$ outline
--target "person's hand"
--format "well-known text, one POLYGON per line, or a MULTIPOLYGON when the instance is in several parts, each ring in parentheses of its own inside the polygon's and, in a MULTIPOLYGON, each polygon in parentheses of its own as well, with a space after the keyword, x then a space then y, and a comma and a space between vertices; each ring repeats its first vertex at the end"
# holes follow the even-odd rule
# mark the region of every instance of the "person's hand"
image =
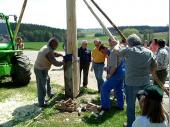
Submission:
POLYGON ((108 79, 112 76, 110 74, 107 74, 106 79, 108 79))
POLYGON ((108 72, 106 71, 108 71, 108 67, 104 67, 104 71, 108 72))

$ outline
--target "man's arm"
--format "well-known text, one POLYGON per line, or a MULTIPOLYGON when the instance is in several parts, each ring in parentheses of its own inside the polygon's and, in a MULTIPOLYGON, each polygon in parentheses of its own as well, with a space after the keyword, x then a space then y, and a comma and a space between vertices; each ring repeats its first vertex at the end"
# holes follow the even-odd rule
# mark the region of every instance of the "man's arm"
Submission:
POLYGON ((112 66, 109 74, 108 72, 106 77, 107 79, 111 77, 116 71, 117 67, 113 66, 112 66))
POLYGON ((94 48, 91 53, 91 59, 92 65, 90 70, 93 71, 94 63, 93 58, 94 60, 94 48))
POLYGON ((57 57, 63 57, 63 55, 59 53, 55 52, 54 51, 54 56, 57 57))
POLYGON ((108 66, 112 65, 111 66, 111 68, 107 68, 111 70, 108 70, 107 79, 111 77, 109 76, 111 76, 116 72, 118 64, 118 54, 117 54, 113 52, 110 53, 108 64, 107 62, 108 66))
POLYGON ((52 51, 50 52, 46 55, 47 58, 50 62, 52 64, 55 66, 61 66, 65 63, 64 62, 60 62, 55 59, 54 51, 53 53, 52 51))

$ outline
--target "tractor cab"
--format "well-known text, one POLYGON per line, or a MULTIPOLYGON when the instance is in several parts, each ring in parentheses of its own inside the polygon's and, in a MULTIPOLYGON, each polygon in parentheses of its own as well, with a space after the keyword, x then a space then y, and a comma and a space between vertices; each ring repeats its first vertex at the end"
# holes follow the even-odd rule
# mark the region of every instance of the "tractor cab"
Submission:
POLYGON ((8 21, 9 17, 4 15, 5 14, 0 13, 0 50, 10 49, 14 49, 15 45, 15 42, 13 42, 13 34, 11 29, 9 28, 11 28, 9 23, 8 21))
POLYGON ((27 56, 23 55, 22 50, 16 50, 16 45, 14 36, 9 22, 9 16, 6 16, 2 13, 0 13, 0 83, 3 82, 4 79, 8 77, 10 77, 12 82, 16 85, 22 86, 25 85, 29 84, 31 72, 30 71, 31 67, 30 62, 27 56))

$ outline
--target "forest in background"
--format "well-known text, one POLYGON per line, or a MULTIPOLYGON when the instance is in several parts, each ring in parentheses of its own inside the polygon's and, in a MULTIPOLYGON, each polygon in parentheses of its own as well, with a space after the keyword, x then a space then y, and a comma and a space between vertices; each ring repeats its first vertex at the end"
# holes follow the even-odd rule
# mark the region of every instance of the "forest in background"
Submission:
MULTIPOLYGON (((21 36, 25 41, 30 42, 46 42, 50 39, 49 38, 54 36, 57 37, 60 42, 64 42, 65 41, 66 31, 65 29, 55 28, 50 27, 41 25, 31 24, 21 24, 18 36, 21 36)), ((117 27, 124 33, 126 37, 127 36, 132 33, 134 33, 142 35, 141 38, 142 36, 144 40, 149 40, 153 39, 152 33, 167 33, 168 36, 169 28, 168 26, 119 26, 121 27, 117 27)), ((81 37, 89 36, 89 33, 91 33, 91 36, 97 37, 101 36, 105 36, 105 34, 102 29, 97 28, 95 29, 80 29, 80 27, 77 31, 78 38, 83 38, 81 37)), ((116 36, 118 35, 115 29, 113 28, 109 28, 110 31, 116 36)), ((16 24, 14 23, 11 24, 11 25, 13 29, 15 28, 16 24)), ((168 41, 169 39, 168 37, 164 38, 168 41)))

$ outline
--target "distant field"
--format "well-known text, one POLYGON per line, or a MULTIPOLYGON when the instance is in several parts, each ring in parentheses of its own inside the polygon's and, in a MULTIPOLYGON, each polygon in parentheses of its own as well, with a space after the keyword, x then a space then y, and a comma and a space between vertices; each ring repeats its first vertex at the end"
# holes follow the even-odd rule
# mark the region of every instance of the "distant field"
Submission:
MULTIPOLYGON (((25 42, 25 50, 39 50, 42 46, 48 44, 45 42, 25 42)), ((63 46, 63 42, 60 42, 58 47, 57 50, 58 51, 64 51, 63 46)), ((88 48, 92 50, 94 48, 94 44, 93 43, 89 43, 88 46, 88 48)), ((80 43, 78 43, 78 47, 80 47, 80 43)))
MULTIPOLYGON (((38 50, 43 46, 47 44, 47 42, 25 42, 24 46, 26 50, 38 50)), ((58 49, 58 50, 62 51, 64 49, 62 47, 63 43, 60 43, 58 49)))
MULTIPOLYGON (((25 49, 28 50, 39 50, 42 46, 47 44, 47 42, 25 42, 25 49)), ((94 47, 94 46, 93 42, 95 38, 92 36, 90 36, 85 38, 81 38, 77 41, 78 43, 78 47, 80 47, 80 44, 82 40, 88 40, 89 43, 88 46, 89 49, 93 49, 94 47)), ((63 42, 60 42, 58 47, 57 50, 59 51, 63 51, 63 42)), ((102 40, 103 43, 107 42, 107 37, 99 37, 98 39, 102 40)))
MULTIPOLYGON (((28 50, 39 50, 42 46, 47 44, 47 42, 25 42, 25 49, 28 50)), ((93 49, 94 48, 94 44, 93 43, 94 39, 95 39, 97 38, 93 36, 86 36, 88 37, 80 38, 79 38, 77 42, 78 42, 78 47, 80 47, 80 44, 82 40, 87 40, 89 42, 88 47, 89 49, 93 49)), ((161 39, 166 39, 166 40, 168 39, 167 36, 168 38, 167 34, 169 33, 154 33, 154 38, 161 39)), ((104 36, 102 37, 97 37, 99 39, 104 43, 106 43, 108 38, 109 37, 104 36)), ((60 42, 57 50, 59 51, 63 51, 63 42, 60 42)))
POLYGON ((164 32, 160 33, 154 33, 154 38, 160 39, 164 39, 168 40, 169 35, 168 34, 170 33, 164 32))

